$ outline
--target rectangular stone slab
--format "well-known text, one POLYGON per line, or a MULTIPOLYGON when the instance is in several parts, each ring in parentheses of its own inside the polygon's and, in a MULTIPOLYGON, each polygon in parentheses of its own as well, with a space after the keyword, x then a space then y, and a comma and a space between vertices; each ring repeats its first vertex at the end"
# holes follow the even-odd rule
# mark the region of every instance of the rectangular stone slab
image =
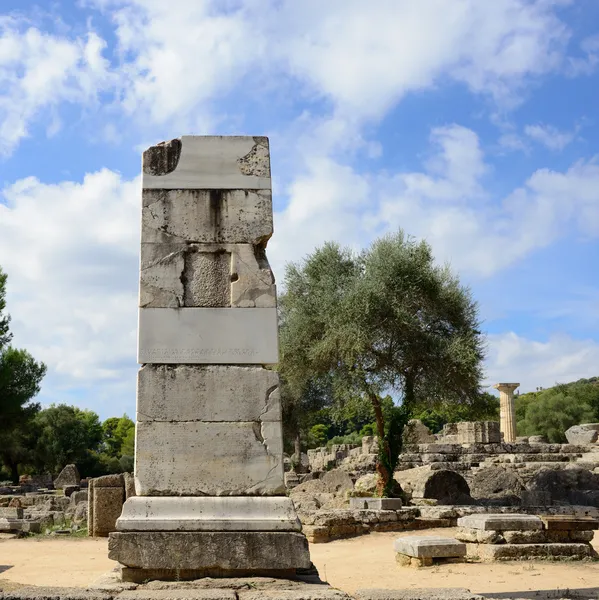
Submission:
MULTIPOLYGON (((264 137, 238 136, 181 136, 180 158, 171 172, 161 175, 152 175, 152 170, 144 165, 142 188, 148 189, 271 189, 268 138, 264 137)), ((147 163, 147 154, 153 151, 153 147, 144 152, 144 163, 147 163)))
POLYGON ((137 422, 158 421, 263 421, 280 422, 281 415, 278 373, 258 366, 200 365, 145 365, 138 371, 137 394, 137 422))
POLYGON ((592 555, 593 550, 589 543, 547 543, 544 544, 468 544, 468 555, 477 557, 483 561, 525 559, 538 558, 536 559, 574 558, 580 559, 592 555))
POLYGON ((355 497, 350 499, 350 508, 355 509, 386 510, 396 510, 402 508, 403 503, 400 498, 355 497))
POLYGON ((174 569, 189 570, 211 569, 255 571, 261 570, 306 569, 311 566, 307 540, 303 534, 292 532, 116 532, 109 535, 109 558, 129 567, 147 569, 174 569))
POLYGON ((417 558, 423 558, 427 557, 434 558, 442 558, 461 557, 466 555, 466 545, 453 538, 449 538, 418 536, 404 536, 396 539, 394 545, 395 552, 417 558))
POLYGON ((217 191, 213 190, 144 190, 142 196, 141 244, 208 243, 219 243, 263 245, 273 234, 272 195, 270 191, 252 191, 237 189, 217 191))
POLYGON ((236 497, 144 497, 136 496, 128 499, 117 522, 117 530, 124 531, 301 531, 301 524, 297 516, 291 499, 286 497, 254 497, 250 496, 236 497))
POLYGON ((589 517, 578 517, 563 515, 556 515, 554 516, 542 516, 541 518, 545 526, 545 530, 559 530, 582 531, 591 531, 599 529, 599 520, 589 517))
POLYGON ((139 312, 138 345, 138 362, 142 364, 154 363, 165 364, 276 364, 278 360, 278 325, 276 308, 182 308, 178 309, 156 308, 141 308, 139 312))
POLYGON ((136 430, 135 474, 137 496, 205 496, 280 495, 285 493, 282 459, 282 435, 280 422, 138 422, 136 430))
POLYGON ((517 514, 472 514, 458 519, 456 526, 487 531, 505 531, 514 530, 519 531, 543 529, 543 523, 539 517, 531 515, 517 514))

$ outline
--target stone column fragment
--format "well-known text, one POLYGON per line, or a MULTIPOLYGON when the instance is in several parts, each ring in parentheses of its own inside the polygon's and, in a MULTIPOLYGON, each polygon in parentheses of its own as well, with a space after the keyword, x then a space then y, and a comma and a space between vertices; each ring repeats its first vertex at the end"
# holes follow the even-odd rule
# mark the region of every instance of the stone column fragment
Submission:
POLYGON ((285 496, 281 416, 278 373, 265 367, 278 361, 276 288, 265 250, 273 229, 268 138, 186 136, 151 147, 144 152, 143 163, 138 359, 142 366, 138 375, 135 468, 136 497, 128 498, 111 539, 109 556, 135 572, 135 576, 155 576, 158 568, 161 577, 197 577, 210 574, 260 574, 306 568, 310 563, 307 545, 291 500, 285 496), (242 548, 253 548, 262 541, 265 546, 261 552, 245 556, 242 548), (217 554, 208 551, 217 539, 227 543, 217 554), (184 541, 190 552, 172 552, 184 541), (147 547, 142 560, 136 550, 147 547))
POLYGON ((517 437, 516 430, 516 426, 514 400, 514 390, 521 384, 517 383, 499 383, 494 386, 500 393, 500 429, 503 436, 503 441, 508 443, 515 442, 517 437))

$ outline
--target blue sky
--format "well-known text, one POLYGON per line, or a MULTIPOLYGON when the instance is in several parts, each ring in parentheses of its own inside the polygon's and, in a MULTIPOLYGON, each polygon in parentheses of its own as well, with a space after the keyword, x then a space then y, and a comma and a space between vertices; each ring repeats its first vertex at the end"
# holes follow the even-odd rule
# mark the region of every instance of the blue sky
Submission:
POLYGON ((28 0, 3 0, 0 17, 0 264, 8 275, 8 306, 16 342, 49 366, 40 399, 43 403, 66 402, 95 410, 103 417, 134 412, 141 152, 148 145, 185 134, 245 134, 270 136, 276 228, 267 253, 280 282, 286 262, 300 259, 327 239, 358 249, 397 227, 429 241, 439 262, 449 261, 477 298, 488 339, 485 383, 520 381, 522 391, 599 374, 599 7, 597 0, 421 0, 332 0, 328 2, 272 0, 232 1, 78 0, 38 3, 28 0))

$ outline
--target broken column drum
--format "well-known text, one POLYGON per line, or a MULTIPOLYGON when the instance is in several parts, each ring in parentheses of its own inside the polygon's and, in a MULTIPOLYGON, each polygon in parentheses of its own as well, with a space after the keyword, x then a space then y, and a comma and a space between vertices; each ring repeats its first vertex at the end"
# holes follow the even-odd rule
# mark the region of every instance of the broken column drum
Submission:
POLYGON ((143 155, 142 216, 138 363, 135 474, 136 497, 129 498, 117 523, 117 532, 110 535, 109 556, 121 563, 132 578, 172 578, 245 574, 287 574, 310 567, 308 547, 291 500, 285 496, 279 379, 277 372, 264 367, 279 361, 275 281, 264 250, 273 231, 269 149, 266 137, 185 136, 150 147, 143 155))

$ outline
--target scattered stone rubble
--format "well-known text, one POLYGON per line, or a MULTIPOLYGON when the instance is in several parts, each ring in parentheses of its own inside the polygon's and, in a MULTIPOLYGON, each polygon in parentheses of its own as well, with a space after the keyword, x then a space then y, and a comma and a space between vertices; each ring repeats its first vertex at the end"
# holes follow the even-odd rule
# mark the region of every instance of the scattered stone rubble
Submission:
POLYGON ((455 535, 456 539, 466 543, 468 557, 485 561, 541 559, 581 559, 597 555, 590 543, 593 538, 594 531, 599 528, 599 521, 590 517, 554 516, 539 516, 520 514, 478 514, 458 518, 458 531, 455 535))

